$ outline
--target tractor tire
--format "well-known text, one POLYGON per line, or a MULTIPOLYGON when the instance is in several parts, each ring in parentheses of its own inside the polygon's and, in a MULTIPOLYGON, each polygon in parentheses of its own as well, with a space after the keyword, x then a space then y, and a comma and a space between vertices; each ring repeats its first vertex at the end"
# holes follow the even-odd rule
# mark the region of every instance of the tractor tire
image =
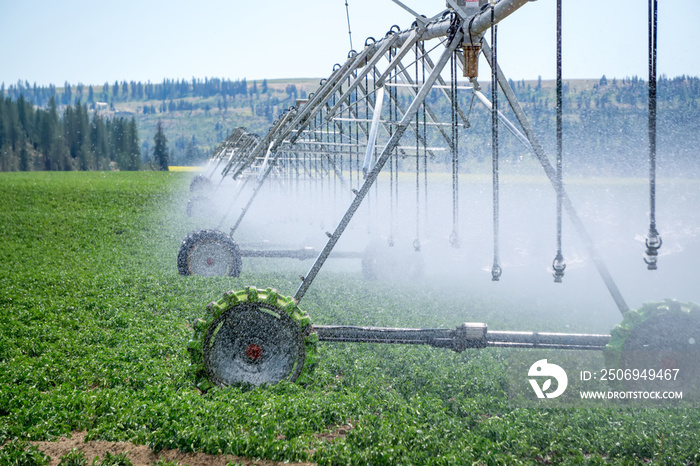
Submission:
POLYGON ((621 322, 611 333, 611 339, 604 351, 607 370, 617 371, 613 386, 630 390, 659 391, 683 391, 683 396, 700 394, 700 307, 691 303, 681 303, 671 300, 658 303, 648 303, 638 310, 628 311, 621 322))
POLYGON ((252 388, 266 384, 276 384, 282 381, 305 383, 309 381, 309 375, 318 362, 317 348, 318 336, 313 330, 308 314, 300 310, 292 298, 281 296, 274 290, 269 288, 265 290, 248 287, 243 290, 226 292, 220 301, 209 303, 206 318, 195 321, 193 338, 188 345, 196 385, 203 392, 215 386, 237 386, 252 388))
POLYGON ((205 277, 220 276, 226 276, 239 277, 242 266, 241 253, 237 244, 225 233, 215 230, 198 230, 188 234, 182 242, 177 259, 177 264, 180 275, 200 275, 205 277))

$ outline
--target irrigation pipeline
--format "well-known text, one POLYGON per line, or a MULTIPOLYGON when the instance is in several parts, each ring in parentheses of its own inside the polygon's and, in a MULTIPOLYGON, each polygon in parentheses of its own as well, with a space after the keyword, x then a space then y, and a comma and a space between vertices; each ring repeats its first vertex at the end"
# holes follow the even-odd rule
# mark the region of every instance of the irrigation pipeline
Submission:
MULTIPOLYGON (((438 89, 449 99, 441 74, 454 52, 464 40, 463 19, 452 14, 435 21, 423 22, 408 30, 394 32, 377 41, 367 42, 362 52, 352 52, 344 64, 335 66, 331 75, 299 109, 291 109, 275 123, 274 128, 251 149, 237 158, 235 169, 228 163, 227 168, 235 178, 264 156, 269 163, 261 173, 251 199, 245 207, 232 231, 236 229, 265 180, 287 151, 298 151, 307 136, 328 123, 341 128, 340 143, 346 145, 348 155, 358 158, 357 146, 362 132, 366 132, 355 111, 359 99, 366 99, 371 104, 371 97, 379 87, 389 86, 390 110, 399 122, 381 122, 390 136, 364 180, 356 179, 362 185, 353 190, 354 198, 337 226, 298 289, 295 298, 302 298, 337 242, 387 161, 393 161, 393 207, 398 199, 398 154, 405 155, 398 142, 423 107, 423 119, 430 118, 432 124, 438 121, 430 106, 426 106, 425 98, 432 89, 438 89), (416 52, 422 52, 421 60, 428 70, 428 75, 422 84, 413 80, 401 60, 415 45, 430 39, 441 39, 436 47, 445 47, 435 64, 422 48, 416 52), (408 108, 404 109, 396 97, 396 89, 391 86, 399 76, 404 77, 413 98, 408 108), (375 73, 374 90, 363 88, 362 83, 370 72, 375 73), (389 65, 383 72, 375 66, 393 50, 389 65), (336 112, 344 113, 347 106, 348 130, 343 122, 336 119, 336 112)), ((566 194, 557 179, 556 173, 538 142, 532 128, 507 81, 495 60, 491 60, 491 50, 484 40, 482 49, 486 58, 491 62, 496 82, 501 87, 525 134, 514 131, 535 154, 555 189, 561 192, 561 201, 583 241, 621 312, 626 312, 628 308, 566 194)), ((469 21, 469 34, 479 38, 484 32, 524 4, 528 0, 501 0, 491 8, 483 10, 469 21)), ((456 150, 456 136, 451 136, 437 124, 436 130, 452 150, 456 150)), ((330 149, 329 144, 335 144, 336 131, 333 131, 333 141, 314 142, 330 149)), ((419 167, 417 163, 416 201, 419 200, 419 167)), ((457 105, 456 109, 466 126, 468 119, 457 105)), ((475 84, 474 93, 482 102, 487 99, 478 92, 475 84)), ((416 124, 416 133, 420 135, 420 126, 416 124)), ((416 144, 416 158, 421 147, 416 144)), ((427 140, 423 134, 423 144, 427 147, 427 140)), ((514 129, 504 121, 504 125, 510 130, 514 129)), ((457 99, 452 92, 453 105, 457 99)), ((499 120, 505 118, 496 113, 499 120)), ((339 163, 343 171, 343 160, 339 163)), ((359 159, 355 167, 360 168, 359 159)))
POLYGON ((583 350, 602 350, 610 340, 610 335, 600 334, 581 334, 511 331, 488 331, 486 323, 465 323, 453 329, 426 329, 317 325, 312 326, 320 341, 333 342, 349 342, 426 345, 460 352, 470 348, 501 347, 583 350))
MULTIPOLYGON (((409 50, 413 43, 447 36, 454 29, 453 20, 449 16, 436 21, 421 25, 408 30, 394 33, 372 43, 365 42, 365 48, 360 52, 353 55, 342 65, 337 65, 328 79, 306 103, 299 109, 290 109, 255 147, 238 165, 231 175, 235 179, 260 156, 262 151, 267 150, 270 142, 274 139, 275 143, 269 151, 275 155, 280 144, 288 138, 292 145, 307 127, 316 112, 320 110, 320 103, 325 101, 328 96, 336 94, 345 80, 354 70, 363 68, 365 73, 369 72, 385 55, 391 47, 399 48, 395 61, 378 79, 377 85, 382 85, 387 75, 409 50)), ((502 0, 494 6, 495 23, 500 21, 528 2, 528 0, 502 0)), ((477 36, 483 33, 490 27, 491 21, 490 15, 483 12, 474 17, 470 23, 470 34, 477 36)), ((332 118, 335 112, 351 94, 352 89, 348 89, 327 114, 327 118, 332 118)), ((221 175, 225 176, 234 168, 230 160, 221 175)), ((361 79, 355 79, 353 86, 360 85, 361 79)), ((270 163, 277 162, 275 157, 270 163)))

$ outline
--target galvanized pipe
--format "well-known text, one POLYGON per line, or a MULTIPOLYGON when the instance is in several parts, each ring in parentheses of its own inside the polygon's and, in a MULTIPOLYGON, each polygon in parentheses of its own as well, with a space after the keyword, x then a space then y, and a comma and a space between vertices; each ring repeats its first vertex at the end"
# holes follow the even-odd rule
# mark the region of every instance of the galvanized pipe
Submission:
MULTIPOLYGON (((491 26, 491 16, 490 11, 486 12, 482 11, 473 16, 473 22, 470 17, 463 17, 463 29, 465 40, 469 38, 471 32, 471 37, 476 40, 491 26)), ((498 23, 531 0, 501 0, 494 6, 494 23, 498 23)), ((451 18, 445 18, 425 26, 425 31, 421 36, 421 40, 428 40, 446 36, 451 24, 451 18)), ((412 29, 396 33, 397 39, 394 45, 400 47, 411 38, 412 29)), ((378 41, 372 45, 377 46, 387 39, 385 38, 378 41)))
MULTIPOLYGON (((241 257, 266 258, 289 258, 301 260, 306 260, 315 258, 319 251, 312 247, 307 247, 305 248, 288 250, 284 249, 275 250, 271 249, 254 249, 240 250, 241 257)), ((334 252, 328 257, 335 259, 361 259, 365 254, 361 252, 345 251, 343 252, 334 252)))
POLYGON ((485 323, 466 323, 454 329, 428 329, 346 326, 313 325, 313 329, 318 335, 320 341, 331 342, 348 342, 427 345, 439 348, 444 348, 459 352, 469 348, 502 347, 583 350, 602 350, 610 340, 610 335, 600 334, 587 334, 513 331, 489 331, 485 323))

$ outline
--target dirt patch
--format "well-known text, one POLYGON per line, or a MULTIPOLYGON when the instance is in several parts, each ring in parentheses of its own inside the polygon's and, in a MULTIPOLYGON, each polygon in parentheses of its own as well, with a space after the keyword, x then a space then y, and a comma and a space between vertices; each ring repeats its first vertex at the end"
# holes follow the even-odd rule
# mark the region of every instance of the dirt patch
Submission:
POLYGON ((178 461, 181 465, 198 466, 225 466, 230 462, 247 466, 275 466, 285 464, 292 464, 298 466, 313 466, 315 463, 287 463, 265 460, 257 460, 231 455, 212 455, 201 453, 183 453, 177 450, 163 450, 156 454, 149 447, 128 442, 85 441, 86 432, 73 432, 70 438, 60 438, 55 441, 50 441, 29 442, 37 447, 51 458, 50 466, 57 466, 62 456, 75 448, 84 452, 89 465, 96 456, 103 458, 107 451, 114 455, 125 453, 134 466, 151 466, 156 460, 178 461))
POLYGON ((354 427, 351 421, 348 421, 348 423, 344 425, 336 426, 331 432, 314 434, 314 437, 320 440, 331 442, 336 440, 345 438, 350 430, 354 427))

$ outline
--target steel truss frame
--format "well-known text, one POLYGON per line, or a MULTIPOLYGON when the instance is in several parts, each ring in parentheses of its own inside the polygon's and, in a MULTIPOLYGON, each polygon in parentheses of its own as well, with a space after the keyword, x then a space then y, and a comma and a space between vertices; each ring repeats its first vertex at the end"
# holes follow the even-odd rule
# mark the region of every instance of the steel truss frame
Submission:
MULTIPOLYGON (((448 82, 441 76, 447 65, 456 55, 460 69, 466 68, 463 55, 454 53, 462 46, 479 44, 491 66, 490 48, 483 35, 491 26, 491 9, 469 15, 455 6, 430 20, 418 17, 412 28, 403 31, 391 29, 381 40, 366 42, 363 51, 350 53, 345 64, 335 66, 331 75, 320 82, 319 88, 297 107, 288 109, 272 126, 265 136, 256 140, 233 134, 213 158, 214 171, 225 161, 221 174, 236 179, 257 179, 251 195, 229 234, 234 234, 267 179, 277 176, 297 177, 334 176, 354 193, 354 197, 335 229, 329 233, 326 245, 318 254, 294 295, 294 301, 301 301, 386 164, 393 157, 431 156, 437 152, 433 141, 437 136, 451 152, 455 150, 455 143, 427 99, 433 89, 455 107, 461 126, 469 127, 469 117, 450 96, 448 82), (344 175, 348 170, 352 178, 354 156, 359 183, 360 154, 362 158, 363 181, 356 189, 344 175), (412 133, 417 142, 415 152, 399 143, 406 132, 412 133), (313 169, 300 164, 300 158, 313 154, 317 163, 313 169), (382 118, 385 97, 392 109, 392 118, 382 118), (430 125, 434 137, 429 139, 418 121, 422 118, 424 128, 430 125), (381 131, 387 138, 379 148, 377 134, 381 131), (441 52, 434 62, 430 52, 437 49, 441 52), (426 49, 429 41, 438 42, 433 49, 426 49), (419 78, 418 65, 424 68, 419 78), (398 89, 405 91, 399 97, 398 89)), ((489 332, 483 323, 467 323, 453 330, 429 329, 390 329, 338 326, 313 326, 322 341, 355 341, 422 344, 451 348, 458 351, 471 347, 508 346, 580 349, 603 349, 610 335, 551 334, 532 332, 489 332)), ((496 66, 498 84, 516 118, 519 128, 500 111, 497 118, 536 157, 555 190, 562 196, 564 208, 621 313, 626 313, 629 308, 597 251, 563 186, 557 182, 556 173, 501 68, 496 66)), ((529 0, 500 0, 493 8, 494 21, 498 23, 529 0)), ((490 108, 491 102, 480 90, 478 83, 474 77, 469 88, 480 103, 490 108)), ((307 252, 294 252, 304 259, 310 256, 307 252)), ((275 252, 274 257, 281 257, 285 252, 275 252)))

